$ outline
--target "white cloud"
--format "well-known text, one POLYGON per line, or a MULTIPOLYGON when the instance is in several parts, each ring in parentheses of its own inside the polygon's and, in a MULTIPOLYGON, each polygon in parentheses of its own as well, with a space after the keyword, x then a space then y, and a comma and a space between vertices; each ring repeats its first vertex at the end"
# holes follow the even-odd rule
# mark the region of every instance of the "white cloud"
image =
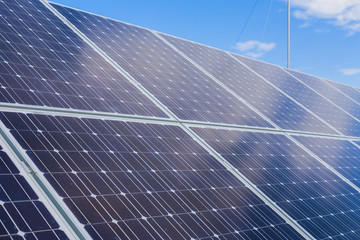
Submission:
POLYGON ((346 69, 340 69, 340 71, 341 71, 343 75, 351 75, 360 74, 360 68, 350 68, 346 69))
POLYGON ((300 19, 307 20, 314 18, 317 18, 329 20, 331 24, 339 26, 348 31, 349 35, 353 34, 360 31, 360 0, 292 0, 292 6, 298 9, 293 12, 293 16, 300 19))
POLYGON ((275 48, 276 46, 276 44, 272 42, 270 43, 262 42, 254 40, 250 40, 250 41, 236 43, 235 49, 238 50, 246 55, 250 57, 257 58, 262 56, 267 52, 275 48))

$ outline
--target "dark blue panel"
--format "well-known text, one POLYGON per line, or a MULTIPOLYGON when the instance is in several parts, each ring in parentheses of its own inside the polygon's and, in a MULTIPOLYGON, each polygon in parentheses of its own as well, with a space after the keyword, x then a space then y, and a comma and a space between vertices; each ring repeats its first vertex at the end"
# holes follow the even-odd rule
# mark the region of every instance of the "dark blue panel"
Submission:
POLYGON ((127 24, 64 7, 63 6, 53 5, 54 7, 131 75, 174 113, 180 118, 186 120, 193 120, 267 127, 272 127, 256 113, 249 108, 239 100, 233 96, 185 59, 178 53, 169 47, 151 32, 147 30, 127 24))
POLYGON ((177 48, 193 60, 237 94, 243 99, 256 108, 273 122, 283 129, 289 129, 303 131, 329 133, 335 132, 327 126, 313 115, 297 104, 258 76, 253 73, 225 52, 220 50, 184 40, 163 34, 161 35, 177 48))
POLYGON ((302 83, 279 67, 243 57, 237 55, 233 55, 264 77, 286 93, 307 108, 320 117, 332 126, 345 135, 354 136, 360 136, 360 122, 356 120, 338 108, 333 104, 302 83))
POLYGON ((309 75, 298 72, 287 70, 289 72, 298 79, 317 92, 323 96, 331 101, 345 111, 360 120, 360 105, 346 95, 345 95, 340 91, 326 83, 325 81, 319 78, 309 75))
POLYGON ((131 239, 182 239, 216 237, 241 239, 241 236, 256 236, 262 239, 301 239, 300 235, 292 228, 241 182, 208 153, 179 127, 150 124, 100 120, 5 113, 2 118, 7 127, 25 149, 27 153, 77 218, 94 239, 114 239, 118 238, 131 239), (70 143, 75 143, 73 147, 70 143))
MULTIPOLYGON (((295 138, 310 150, 348 179, 358 187, 360 187, 360 149, 349 141, 345 140, 332 139, 324 138, 319 138, 299 136, 295 136, 295 138)), ((360 142, 356 143, 360 144, 360 142)))
POLYGON ((39 201, 38 197, 30 185, 20 173, 7 154, 0 148, 0 239, 28 239, 59 239, 64 240, 68 238, 63 231, 59 230, 59 226, 52 215, 49 212, 43 203, 39 201))
POLYGON ((253 183, 317 239, 323 239, 348 234, 349 239, 358 239, 360 230, 360 193, 354 189, 284 135, 276 134, 223 130, 194 128, 195 132, 201 136, 211 146, 253 183))
POLYGON ((0 102, 17 103, 34 105, 121 113, 162 117, 167 116, 135 87, 83 41, 54 15, 39 1, 13 0, 0 1, 0 102))

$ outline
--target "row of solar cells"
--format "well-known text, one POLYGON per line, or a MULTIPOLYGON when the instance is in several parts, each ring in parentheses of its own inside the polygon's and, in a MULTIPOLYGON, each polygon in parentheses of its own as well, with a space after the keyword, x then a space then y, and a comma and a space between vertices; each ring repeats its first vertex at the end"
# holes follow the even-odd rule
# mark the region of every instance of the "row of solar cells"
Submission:
MULTIPOLYGON (((56 191, 56 199, 71 211, 93 239, 191 239, 219 238, 224 239, 303 239, 300 235, 263 201, 193 139, 179 127, 145 123, 137 123, 68 117, 11 113, 1 113, 1 119, 12 135, 26 152, 28 158, 56 191)), ((278 206, 316 239, 360 239, 360 193, 347 182, 349 181, 359 188, 360 150, 353 142, 326 138, 299 136, 293 136, 302 146, 280 133, 274 134, 233 130, 194 127, 191 129, 278 206), (335 171, 324 166, 317 158, 331 166, 335 171), (302 148, 308 148, 312 154, 302 148)), ((1 181, 1 213, 2 225, 0 237, 33 234, 53 234, 46 239, 65 239, 59 234, 55 220, 50 220, 45 208, 36 200, 36 196, 23 180, 9 158, 2 152, 0 177, 12 180, 1 181), (35 210, 41 221, 31 222, 35 210)))
MULTIPOLYGON (((186 120, 242 125, 332 134, 341 134, 349 136, 360 136, 360 93, 358 89, 331 82, 271 65, 163 34, 159 37, 149 30, 57 5, 51 4, 65 17, 125 71, 155 97, 179 119, 186 120), (184 53, 192 62, 183 57, 184 53)), ((166 114, 116 69, 112 66, 39 1, 17 0, 15 1, 1 1, 0 20, 0 75, 1 79, 0 98, 1 102, 107 112, 167 118, 166 114)))

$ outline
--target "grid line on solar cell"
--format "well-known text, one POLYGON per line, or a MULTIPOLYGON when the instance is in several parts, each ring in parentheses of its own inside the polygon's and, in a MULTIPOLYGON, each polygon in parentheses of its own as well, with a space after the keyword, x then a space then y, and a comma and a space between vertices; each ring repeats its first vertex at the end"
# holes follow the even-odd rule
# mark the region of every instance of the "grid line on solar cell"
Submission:
POLYGON ((330 86, 321 79, 317 77, 302 73, 290 70, 284 70, 286 71, 298 80, 304 84, 337 107, 356 120, 359 121, 360 113, 360 105, 349 98, 340 91, 331 86, 330 86))
POLYGON ((121 73, 132 83, 143 93, 149 97, 156 105, 165 110, 165 112, 169 114, 172 118, 176 118, 176 116, 164 105, 150 92, 145 88, 135 79, 123 68, 114 61, 100 48, 95 44, 84 34, 69 21, 63 16, 54 8, 53 9, 52 5, 45 0, 39 0, 60 19, 71 29, 82 39, 86 42, 98 53, 111 65, 121 73))
POLYGON ((19 103, 42 106, 49 106, 78 109, 95 110, 131 114, 167 117, 160 109, 94 51, 42 4, 38 1, 19 1, 1 1, 0 43, 1 56, 0 69, 1 84, 0 97, 2 102, 19 103))
POLYGON ((314 114, 300 106, 285 94, 275 87, 264 80, 261 76, 254 74, 252 70, 247 67, 230 54, 224 51, 161 33, 157 33, 183 54, 191 59, 195 65, 200 65, 200 67, 211 75, 213 79, 231 93, 243 99, 246 103, 251 105, 260 112, 275 125, 283 129, 289 129, 305 131, 311 131, 327 133, 334 132, 314 114))
POLYGON ((316 238, 321 239, 348 234, 350 238, 355 239, 359 238, 360 221, 360 192, 349 185, 348 181, 344 181, 308 153, 295 142, 291 141, 287 136, 280 134, 270 134, 223 130, 193 128, 196 133, 251 181, 316 238), (342 224, 345 222, 350 224, 342 224))
POLYGON ((152 31, 156 36, 177 52, 187 60, 213 80, 219 85, 225 89, 225 90, 245 104, 254 111, 267 121, 273 125, 274 127, 279 128, 277 124, 276 124, 270 119, 247 101, 246 100, 224 84, 224 83, 220 81, 212 74, 187 55, 182 51, 179 50, 176 46, 171 43, 165 38, 160 34, 154 31, 152 31))
MULTIPOLYGON (((302 143, 300 142, 292 136, 290 135, 288 135, 289 138, 296 143, 303 149, 307 152, 314 158, 322 164, 336 175, 341 179, 348 184, 358 192, 360 193, 360 187, 352 182, 351 179, 340 172, 330 164, 323 160, 319 155, 312 151, 302 143)), ((360 149, 358 145, 357 147, 359 149, 360 149)))
POLYGON ((194 127, 188 127, 187 130, 188 131, 199 139, 199 143, 206 149, 210 152, 215 153, 214 157, 218 159, 218 161, 222 162, 225 167, 230 171, 241 181, 243 181, 248 188, 252 189, 252 191, 268 205, 272 207, 272 209, 284 219, 304 237, 308 239, 313 239, 312 235, 300 225, 290 216, 287 213, 277 206, 277 204, 256 185, 246 176, 241 172, 231 163, 225 158, 215 149, 202 137, 195 132, 197 131, 193 131, 194 127))
POLYGON ((360 136, 360 122, 353 117, 337 107, 328 100, 321 96, 316 92, 291 75, 287 71, 280 67, 244 57, 238 55, 234 55, 235 57, 267 79, 271 79, 271 82, 288 94, 329 124, 335 129, 345 135, 352 136, 360 136))
POLYGON ((360 151, 359 145, 356 141, 340 140, 336 139, 320 138, 316 138, 301 136, 294 136, 294 138, 311 151, 315 154, 327 164, 329 165, 351 182, 360 193, 360 187, 358 175, 359 173, 360 164, 358 163, 360 151))
POLYGON ((344 95, 345 96, 352 101, 358 104, 360 104, 359 102, 358 102, 348 94, 345 92, 340 89, 342 88, 337 88, 336 85, 340 85, 345 88, 352 88, 353 90, 353 87, 343 84, 338 83, 324 78, 321 78, 321 80, 325 82, 325 83, 333 88, 344 95))
POLYGON ((257 72, 249 65, 239 59, 236 55, 232 53, 228 53, 228 55, 229 55, 237 61, 256 75, 268 83, 275 88, 280 92, 289 98, 297 104, 308 111, 309 112, 319 120, 324 123, 327 127, 331 129, 331 132, 335 133, 342 134, 340 131, 330 124, 320 117, 314 112, 307 107, 295 98, 293 97, 285 91, 281 89, 282 88, 275 84, 269 79, 264 75, 257 72))
POLYGON ((0 154, 0 239, 40 239, 54 239, 63 240, 68 239, 68 237, 58 224, 54 217, 54 212, 49 210, 43 198, 39 197, 39 193, 35 193, 33 186, 28 180, 20 165, 16 164, 5 149, 1 139, 0 154))
MULTIPOLYGON (((248 69, 257 76, 259 77, 276 89, 283 94, 310 113, 316 118, 327 126, 327 129, 322 130, 319 132, 329 132, 329 128, 331 129, 330 132, 334 133, 338 133, 341 134, 341 132, 335 128, 330 124, 320 117, 315 113, 304 105, 298 101, 271 81, 271 80, 267 78, 263 75, 257 72, 252 68, 248 65, 239 59, 235 54, 231 53, 226 53, 230 56, 235 60, 241 64, 248 69)), ((282 69, 284 68, 280 67, 278 67, 282 69)), ((318 124, 317 127, 320 127, 318 124)))
POLYGON ((360 92, 357 88, 343 84, 338 83, 330 80, 325 79, 325 81, 329 84, 342 92, 351 98, 355 101, 360 104, 360 92))
POLYGON ((32 159, 66 203, 93 238, 109 238, 114 236, 147 238, 151 237, 178 238, 232 237, 236 238, 249 236, 276 239, 301 239, 300 235, 296 232, 219 163, 179 127, 160 125, 63 117, 54 117, 28 114, 4 113, 2 119, 32 159), (34 136, 39 141, 30 141, 34 136))
POLYGON ((240 124, 252 126, 260 126, 272 128, 272 126, 256 113, 237 98, 231 95, 201 71, 168 46, 150 31, 148 30, 80 11, 64 7, 56 4, 52 4, 61 14, 100 48, 113 60, 149 91, 172 112, 180 119, 193 120, 208 122, 217 122, 233 124, 240 124))

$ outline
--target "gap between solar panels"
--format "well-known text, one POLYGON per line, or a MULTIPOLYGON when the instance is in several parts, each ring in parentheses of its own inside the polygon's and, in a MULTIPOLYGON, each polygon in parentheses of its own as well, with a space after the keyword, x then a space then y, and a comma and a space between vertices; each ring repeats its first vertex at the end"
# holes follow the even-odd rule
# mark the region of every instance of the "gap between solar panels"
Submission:
POLYGON ((1 111, 14 112, 31 113, 36 114, 58 116, 68 116, 101 119, 140 122, 147 122, 152 123, 173 125, 178 124, 184 124, 188 126, 201 126, 210 128, 229 129, 242 129, 251 131, 255 131, 273 133, 278 133, 276 132, 300 135, 339 139, 344 139, 356 141, 360 141, 360 137, 356 137, 340 135, 325 134, 309 132, 297 131, 282 129, 279 130, 259 127, 255 127, 220 123, 207 122, 183 120, 174 120, 166 118, 154 117, 135 115, 131 115, 94 111, 79 110, 49 107, 43 107, 20 104, 0 103, 0 107, 1 111))

